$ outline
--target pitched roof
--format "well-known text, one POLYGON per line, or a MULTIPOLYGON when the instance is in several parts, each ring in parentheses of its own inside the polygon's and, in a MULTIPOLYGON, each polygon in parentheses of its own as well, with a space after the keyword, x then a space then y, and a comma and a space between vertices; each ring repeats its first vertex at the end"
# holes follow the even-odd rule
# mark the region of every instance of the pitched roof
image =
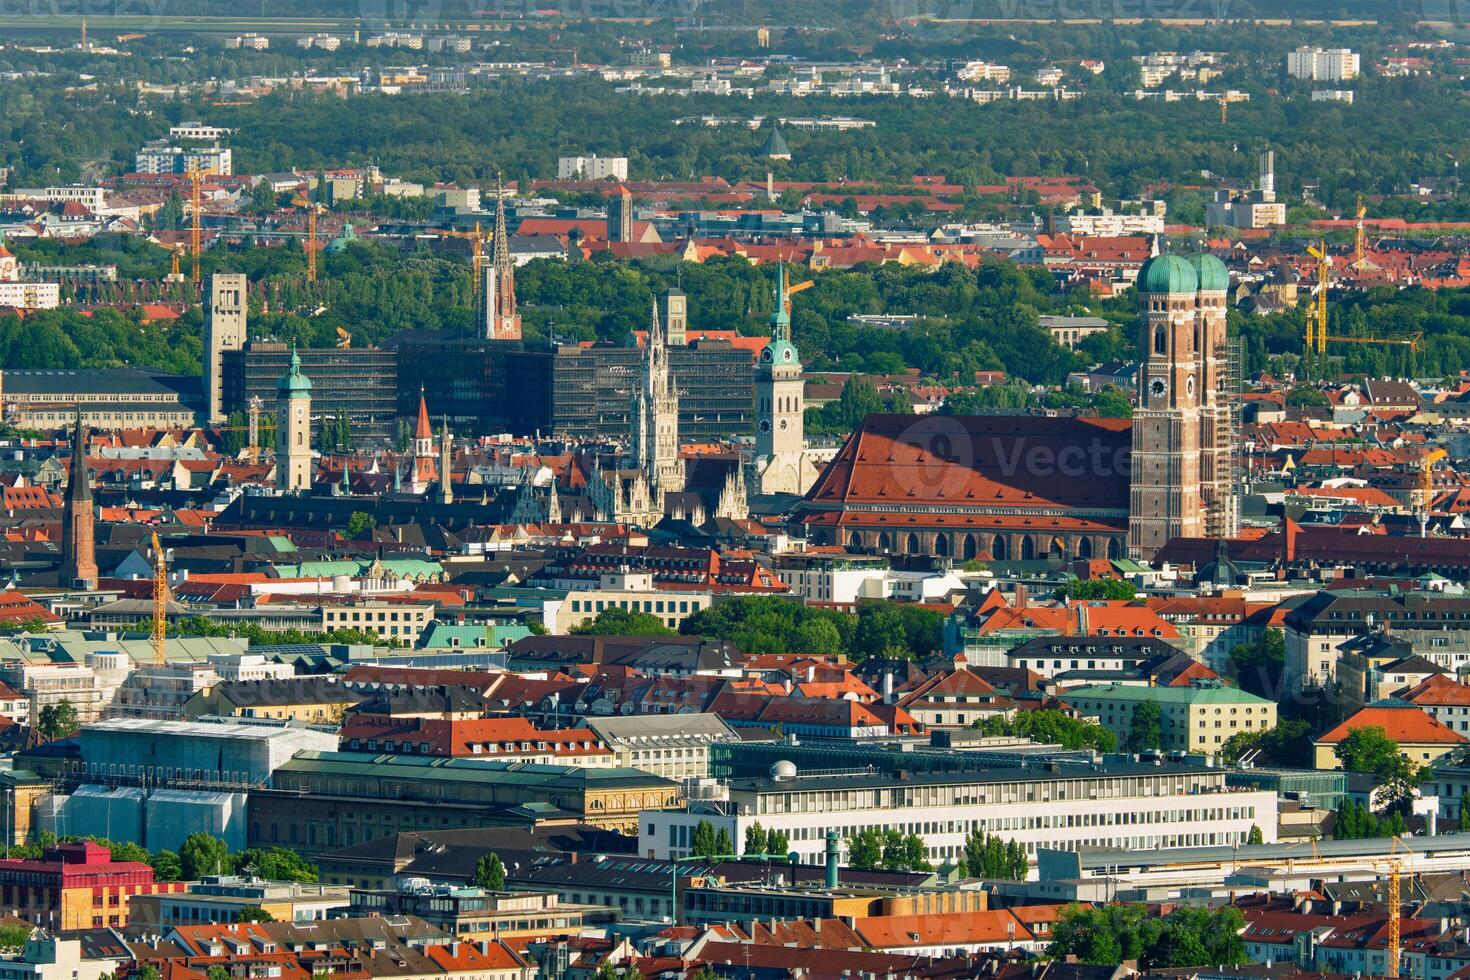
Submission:
POLYGON ((1381 727, 1388 737, 1401 744, 1432 744, 1455 745, 1467 743, 1467 738, 1451 730, 1417 706, 1384 704, 1364 707, 1341 724, 1316 739, 1318 744, 1336 744, 1342 742, 1354 730, 1366 727, 1381 727))

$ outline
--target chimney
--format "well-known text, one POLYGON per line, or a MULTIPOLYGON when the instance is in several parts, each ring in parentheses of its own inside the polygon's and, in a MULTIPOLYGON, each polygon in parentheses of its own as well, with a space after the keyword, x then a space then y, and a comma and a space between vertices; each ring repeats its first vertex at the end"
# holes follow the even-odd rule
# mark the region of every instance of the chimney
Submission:
POLYGON ((774 189, 773 173, 769 170, 766 177, 766 196, 768 201, 776 201, 776 195, 774 189))
POLYGON ((882 703, 889 705, 895 703, 894 682, 894 675, 891 670, 885 671, 882 677, 882 703))
POLYGON ((839 869, 840 847, 838 833, 834 830, 828 830, 826 836, 826 888, 833 891, 838 887, 839 879, 839 869))
POLYGON ((1027 590, 1024 583, 1017 583, 1015 590, 1014 608, 1018 610, 1026 609, 1027 604, 1027 590))

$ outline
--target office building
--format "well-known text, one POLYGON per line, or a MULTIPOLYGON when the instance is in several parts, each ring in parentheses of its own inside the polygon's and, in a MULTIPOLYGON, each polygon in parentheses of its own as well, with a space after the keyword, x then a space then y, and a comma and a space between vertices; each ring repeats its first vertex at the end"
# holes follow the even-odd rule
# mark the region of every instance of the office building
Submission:
POLYGON ((1119 683, 1070 688, 1065 693, 1066 700, 1085 716, 1095 717, 1124 743, 1131 734, 1134 716, 1141 705, 1152 703, 1160 708, 1160 744, 1148 748, 1213 755, 1219 754, 1231 736, 1241 733, 1257 733, 1275 727, 1277 711, 1275 703, 1215 681, 1197 683, 1187 687, 1144 687, 1119 683))
POLYGON ((129 919, 129 902, 133 896, 184 890, 184 882, 155 882, 153 868, 141 862, 114 862, 107 848, 89 841, 53 845, 45 850, 41 858, 34 860, 12 859, 0 860, 0 901, 7 910, 37 926, 59 930, 71 930, 127 926, 129 919))
MULTIPOLYGON (((693 441, 723 439, 748 435, 753 431, 754 379, 751 351, 723 339, 701 339, 685 346, 668 348, 668 363, 678 395, 680 437, 693 441)), ((560 347, 553 358, 553 431, 566 437, 621 439, 629 432, 630 393, 636 389, 641 358, 639 347, 596 346, 592 347, 560 347)))
POLYGON ((552 353, 520 341, 499 341, 438 331, 414 331, 397 336, 389 342, 398 355, 397 413, 406 418, 415 417, 421 392, 431 418, 445 419, 457 436, 508 433, 526 436, 549 431, 552 423, 552 353))
MULTIPOLYGON (((302 373, 312 381, 312 409, 318 418, 347 417, 353 448, 374 447, 393 442, 398 416, 397 381, 399 356, 395 350, 371 347, 305 349, 298 351, 302 373)), ((289 369, 292 350, 282 342, 253 340, 239 350, 225 351, 222 357, 222 410, 227 414, 247 412, 252 398, 258 398, 267 411, 274 404, 277 382, 289 369)))
POLYGON ((834 829, 844 843, 863 830, 896 830, 922 838, 928 860, 934 864, 957 863, 972 830, 1020 842, 1032 856, 1041 848, 1079 849, 1097 847, 1153 849, 1244 843, 1254 826, 1271 842, 1277 834, 1277 795, 1272 791, 1228 789, 1225 770, 1167 763, 1054 764, 1042 769, 995 769, 973 773, 927 772, 898 776, 866 769, 801 776, 792 763, 778 761, 769 777, 735 780, 692 797, 687 809, 648 809, 639 815, 639 853, 652 858, 680 858, 691 854, 694 829, 704 820, 741 842, 752 825, 786 833, 790 850, 806 861, 820 861, 825 854, 827 832, 834 829))

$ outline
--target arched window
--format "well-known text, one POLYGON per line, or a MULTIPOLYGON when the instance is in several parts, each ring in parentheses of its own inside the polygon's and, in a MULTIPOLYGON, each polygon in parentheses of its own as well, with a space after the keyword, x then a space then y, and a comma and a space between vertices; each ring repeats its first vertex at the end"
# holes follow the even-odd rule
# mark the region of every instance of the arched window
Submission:
POLYGON ((977 544, 973 534, 967 534, 963 540, 961 556, 963 560, 968 561, 974 559, 977 555, 977 544))
POLYGON ((1079 559, 1090 559, 1093 554, 1093 547, 1090 538, 1084 536, 1078 539, 1076 549, 1076 554, 1079 559))
POLYGON ((1029 536, 1022 537, 1020 561, 1031 561, 1036 559, 1036 550, 1034 540, 1029 536))
POLYGON ((887 551, 891 549, 892 545, 888 532, 884 532, 879 535, 878 542, 879 549, 883 551, 887 551))
POLYGON ((934 549, 934 555, 940 557, 945 557, 949 555, 949 541, 947 535, 941 534, 935 536, 934 549))
POLYGON ((1154 332, 1154 353, 1159 354, 1163 354, 1167 353, 1167 340, 1164 326, 1157 326, 1154 332))
POLYGON ((1122 558, 1122 550, 1118 538, 1110 538, 1108 543, 1107 556, 1109 560, 1117 560, 1122 558))
POLYGON ((921 553, 920 550, 919 540, 916 534, 910 533, 907 537, 905 548, 905 552, 912 555, 921 553))
POLYGON ((991 548, 991 554, 993 559, 999 561, 1004 561, 1007 557, 1007 547, 1006 540, 998 534, 993 540, 991 548))

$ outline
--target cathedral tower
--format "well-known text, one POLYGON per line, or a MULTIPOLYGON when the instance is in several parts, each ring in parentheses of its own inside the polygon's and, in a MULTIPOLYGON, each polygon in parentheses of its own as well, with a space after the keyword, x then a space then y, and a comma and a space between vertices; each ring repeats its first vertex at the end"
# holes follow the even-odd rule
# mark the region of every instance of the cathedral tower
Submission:
POLYGON ((754 492, 762 494, 804 494, 816 477, 816 470, 805 455, 803 422, 804 414, 804 375, 798 351, 791 341, 791 311, 784 264, 778 268, 776 307, 771 319, 771 338, 761 353, 755 372, 754 389, 756 430, 754 456, 754 492))
POLYGON ((78 410, 73 436, 72 456, 68 483, 65 494, 62 528, 62 562, 60 570, 61 585, 65 587, 81 586, 94 589, 98 584, 99 573, 95 558, 95 518, 89 471, 87 465, 87 429, 78 410))
POLYGON ((642 376, 634 393, 630 415, 632 426, 630 440, 634 464, 642 472, 655 499, 663 493, 683 491, 685 483, 684 465, 679 456, 679 403, 669 366, 668 339, 655 303, 642 361, 642 376))
POLYGON ((510 256, 506 221, 504 187, 497 177, 497 196, 495 226, 492 247, 492 261, 485 271, 485 337, 494 340, 520 340, 522 336, 521 318, 516 309, 514 264, 510 256))
POLYGON ((1150 561, 1169 540, 1178 537, 1222 536, 1233 533, 1236 521, 1231 459, 1233 448, 1227 371, 1225 306, 1230 276, 1223 263, 1208 254, 1191 258, 1166 253, 1149 260, 1140 271, 1137 284, 1144 306, 1142 348, 1144 352, 1132 430, 1129 543, 1132 556, 1150 561))
POLYGON ((279 380, 277 392, 276 459, 277 486, 284 493, 310 490, 312 479, 311 442, 311 382, 301 371, 300 356, 293 347, 288 373, 279 380))

